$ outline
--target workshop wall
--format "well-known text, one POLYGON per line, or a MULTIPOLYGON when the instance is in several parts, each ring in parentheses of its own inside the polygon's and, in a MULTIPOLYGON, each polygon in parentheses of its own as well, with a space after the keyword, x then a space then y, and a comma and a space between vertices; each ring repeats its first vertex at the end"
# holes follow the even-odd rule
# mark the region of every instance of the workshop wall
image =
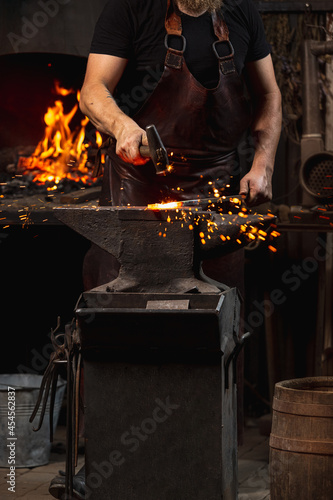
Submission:
POLYGON ((87 57, 95 24, 107 0, 31 0, 27 1, 21 0, 2 0, 0 7, 0 55, 19 53, 29 53, 38 52, 59 53, 87 57))

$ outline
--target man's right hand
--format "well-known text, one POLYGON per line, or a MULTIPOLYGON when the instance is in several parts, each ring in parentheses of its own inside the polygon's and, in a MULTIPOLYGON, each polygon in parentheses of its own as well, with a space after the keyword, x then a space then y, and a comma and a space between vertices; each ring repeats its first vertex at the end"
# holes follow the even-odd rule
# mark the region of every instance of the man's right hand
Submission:
POLYGON ((141 156, 139 150, 140 145, 148 145, 146 133, 143 129, 138 126, 136 122, 124 113, 118 106, 113 97, 113 93, 127 65, 128 60, 119 57, 102 54, 95 54, 93 53, 89 55, 84 84, 81 90, 80 109, 90 120, 97 130, 116 139, 116 152, 123 161, 137 165, 145 164, 149 159, 141 156))
POLYGON ((124 126, 120 128, 116 135, 116 154, 124 161, 136 165, 141 165, 147 163, 149 160, 149 158, 141 156, 139 149, 141 145, 148 145, 148 142, 146 132, 141 128, 133 121, 133 126, 132 124, 128 125, 128 123, 124 126))

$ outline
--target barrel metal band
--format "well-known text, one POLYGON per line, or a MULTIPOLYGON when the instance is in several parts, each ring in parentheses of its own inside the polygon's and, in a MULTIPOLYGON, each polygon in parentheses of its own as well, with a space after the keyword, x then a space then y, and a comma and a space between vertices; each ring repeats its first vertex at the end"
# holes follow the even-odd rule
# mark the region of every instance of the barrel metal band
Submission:
POLYGON ((295 452, 312 454, 329 455, 333 455, 333 442, 308 440, 295 439, 285 438, 271 434, 269 444, 271 448, 277 449, 290 452, 295 452))
POLYGON ((275 410, 284 413, 303 416, 326 417, 333 417, 333 405, 310 404, 302 403, 298 403, 286 401, 281 400, 274 397, 273 402, 273 410, 275 410))

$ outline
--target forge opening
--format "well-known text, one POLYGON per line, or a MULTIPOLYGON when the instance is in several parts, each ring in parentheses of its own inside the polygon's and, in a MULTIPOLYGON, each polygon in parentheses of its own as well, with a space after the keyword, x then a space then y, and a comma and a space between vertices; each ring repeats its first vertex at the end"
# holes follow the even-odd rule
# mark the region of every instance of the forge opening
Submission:
POLYGON ((102 142, 102 138, 79 109, 80 90, 83 82, 86 65, 86 58, 72 55, 30 53, 26 54, 5 55, 0 58, 0 67, 5 78, 0 81, 0 92, 3 97, 0 101, 0 113, 2 118, 0 122, 0 194, 7 198, 11 196, 27 196, 38 193, 43 194, 48 191, 68 192, 74 189, 97 185, 93 175, 93 167, 97 149, 102 142))

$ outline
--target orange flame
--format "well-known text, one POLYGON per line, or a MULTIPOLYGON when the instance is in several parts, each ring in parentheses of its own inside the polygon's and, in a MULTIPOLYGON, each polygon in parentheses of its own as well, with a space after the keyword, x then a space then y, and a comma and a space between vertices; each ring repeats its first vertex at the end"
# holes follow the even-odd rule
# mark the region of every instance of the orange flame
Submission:
MULTIPOLYGON (((77 102, 69 112, 65 114, 64 107, 62 100, 56 100, 52 108, 50 106, 44 116, 45 128, 43 139, 39 142, 32 156, 28 158, 20 158, 18 168, 26 173, 29 171, 35 171, 34 182, 39 183, 52 182, 57 185, 62 178, 68 178, 75 181, 81 180, 84 184, 91 180, 91 176, 87 167, 88 153, 87 149, 89 145, 85 143, 85 132, 89 119, 86 117, 82 119, 79 127, 72 131, 70 125, 79 108, 78 104, 81 92, 77 91, 77 102)), ((72 89, 65 89, 60 86, 59 82, 55 82, 55 90, 58 95, 65 96, 76 92, 72 89)), ((99 133, 96 133, 96 145, 100 144, 102 139, 99 133)), ((56 185, 47 189, 56 189, 56 185)))
POLYGON ((96 133, 96 143, 98 147, 102 147, 101 146, 103 142, 103 140, 101 135, 97 130, 96 133))
POLYGON ((73 89, 66 89, 60 86, 60 82, 56 80, 54 83, 55 87, 55 92, 59 95, 66 96, 75 92, 74 91, 73 89))

